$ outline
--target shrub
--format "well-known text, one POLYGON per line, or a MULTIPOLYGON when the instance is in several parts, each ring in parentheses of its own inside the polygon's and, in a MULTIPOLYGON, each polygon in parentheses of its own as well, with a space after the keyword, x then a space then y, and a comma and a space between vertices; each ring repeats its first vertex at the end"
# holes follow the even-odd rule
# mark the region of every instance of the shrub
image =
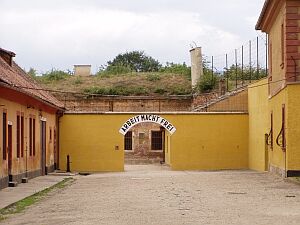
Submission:
POLYGON ((154 91, 154 93, 161 94, 162 95, 166 93, 168 91, 163 88, 156 88, 154 91))
POLYGON ((101 87, 92 87, 86 88, 83 90, 84 92, 85 93, 93 95, 93 94, 100 95, 121 95, 125 96, 132 95, 144 95, 150 93, 143 87, 132 87, 120 86, 117 86, 113 87, 109 87, 105 88, 101 87))
POLYGON ((198 90, 202 93, 208 92, 212 91, 215 87, 217 83, 217 77, 214 75, 206 73, 206 74, 203 75, 197 85, 196 88, 198 90))
POLYGON ((147 79, 149 81, 153 81, 151 82, 156 81, 157 81, 161 79, 160 75, 156 74, 147 74, 146 80, 147 79))
POLYGON ((53 70, 49 71, 42 75, 42 79, 46 80, 47 81, 56 81, 63 80, 69 77, 70 75, 70 74, 64 71, 60 70, 52 69, 53 70))
POLYGON ((82 79, 80 78, 82 77, 77 77, 73 82, 74 85, 79 85, 83 83, 82 79))
POLYGON ((167 62, 165 66, 160 69, 160 72, 167 73, 177 74, 184 75, 190 77, 191 75, 191 67, 188 67, 185 63, 181 64, 171 63, 167 62))

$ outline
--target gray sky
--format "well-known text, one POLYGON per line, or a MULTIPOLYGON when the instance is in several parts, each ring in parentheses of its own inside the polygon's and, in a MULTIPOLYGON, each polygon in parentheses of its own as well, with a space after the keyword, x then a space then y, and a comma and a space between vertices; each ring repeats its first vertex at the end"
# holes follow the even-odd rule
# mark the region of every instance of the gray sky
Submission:
POLYGON ((91 64, 94 72, 101 65, 110 60, 119 53, 134 50, 143 50, 148 54, 162 62, 174 62, 190 64, 189 51, 191 43, 196 42, 198 46, 202 46, 204 55, 219 55, 231 51, 256 36, 257 32, 254 28, 263 4, 264 0, 254 0, 248 1, 240 0, 145 0, 27 0, 0 0, 0 25, 1 29, 0 42, 0 47, 13 51, 17 54, 16 60, 19 65, 26 69, 33 67, 42 72, 55 68, 64 70, 73 68, 73 64, 91 64))

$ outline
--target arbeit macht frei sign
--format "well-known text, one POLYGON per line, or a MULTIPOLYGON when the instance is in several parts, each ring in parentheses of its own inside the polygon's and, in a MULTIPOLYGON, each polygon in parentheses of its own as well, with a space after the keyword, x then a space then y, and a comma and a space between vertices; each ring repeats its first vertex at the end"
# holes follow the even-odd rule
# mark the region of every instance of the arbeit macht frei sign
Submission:
POLYGON ((171 135, 176 131, 176 127, 175 129, 174 125, 164 118, 158 115, 149 114, 146 114, 142 115, 138 115, 131 118, 126 121, 122 126, 119 131, 122 135, 124 135, 134 126, 140 123, 149 122, 155 123, 160 125, 166 129, 171 135))

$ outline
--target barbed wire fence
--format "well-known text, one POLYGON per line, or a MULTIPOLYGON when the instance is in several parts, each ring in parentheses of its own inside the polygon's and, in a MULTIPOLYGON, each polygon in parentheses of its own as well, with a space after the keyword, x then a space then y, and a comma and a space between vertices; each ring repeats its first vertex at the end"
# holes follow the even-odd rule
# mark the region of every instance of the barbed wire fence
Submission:
POLYGON ((212 77, 215 76, 219 77, 224 82, 225 80, 226 91, 230 91, 244 86, 250 83, 260 79, 268 75, 268 41, 267 36, 259 35, 254 39, 250 40, 242 45, 240 47, 229 52, 218 55, 208 56, 204 56, 204 63, 208 73, 211 73, 212 77))

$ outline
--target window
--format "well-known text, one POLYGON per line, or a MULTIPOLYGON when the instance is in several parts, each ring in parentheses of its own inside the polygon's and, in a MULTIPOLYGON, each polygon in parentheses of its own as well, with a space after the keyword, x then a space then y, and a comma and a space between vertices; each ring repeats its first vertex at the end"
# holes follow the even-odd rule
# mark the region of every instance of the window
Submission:
POLYGON ((132 131, 128 131, 125 135, 124 140, 124 149, 127 150, 132 150, 132 131))
POLYGON ((3 112, 3 137, 2 135, 3 139, 3 147, 2 145, 3 151, 3 160, 6 160, 7 156, 7 151, 6 153, 7 149, 7 116, 6 112, 3 112))
POLYGON ((16 142, 17 146, 17 158, 20 158, 20 154, 21 148, 20 150, 21 145, 20 141, 21 137, 20 132, 20 117, 21 116, 17 115, 17 131, 16 138, 17 144, 16 142))
POLYGON ((269 48, 269 68, 270 76, 272 76, 272 70, 273 66, 272 65, 273 61, 272 48, 272 44, 270 41, 269 48))
POLYGON ((162 150, 162 131, 151 131, 151 149, 154 150, 162 150))
POLYGON ((21 157, 25 156, 24 155, 24 117, 22 114, 21 119, 21 157))
POLYGON ((32 156, 32 151, 33 153, 32 148, 32 118, 29 118, 29 155, 32 156))
POLYGON ((281 68, 284 68, 284 52, 285 54, 284 50, 285 46, 284 45, 284 24, 282 24, 281 27, 281 68))
POLYGON ((35 152, 36 149, 35 139, 36 137, 36 130, 35 121, 37 120, 33 119, 33 131, 32 129, 33 133, 32 135, 33 149, 33 153, 34 157, 35 155, 36 150, 35 152))
POLYGON ((51 144, 52 140, 52 130, 53 129, 49 128, 49 141, 51 144))

